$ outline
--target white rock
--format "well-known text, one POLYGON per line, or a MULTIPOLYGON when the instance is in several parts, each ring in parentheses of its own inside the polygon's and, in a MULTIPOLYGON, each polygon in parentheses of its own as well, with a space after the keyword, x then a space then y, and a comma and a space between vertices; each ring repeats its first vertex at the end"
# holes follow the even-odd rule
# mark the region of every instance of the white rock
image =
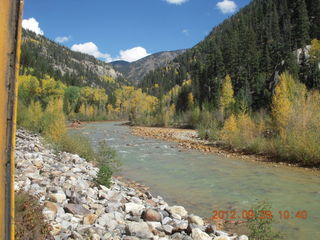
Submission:
POLYGON ((125 211, 126 213, 130 213, 134 216, 141 216, 143 209, 145 208, 144 205, 133 203, 126 203, 125 206, 125 211))
POLYGON ((59 203, 63 203, 66 199, 66 195, 62 192, 58 192, 60 193, 54 193, 50 194, 49 198, 53 201, 59 203))
POLYGON ((204 225, 204 222, 202 218, 198 216, 192 215, 191 214, 188 218, 189 222, 197 225, 202 226, 204 225))
POLYGON ((171 214, 176 214, 180 216, 181 217, 185 217, 189 214, 188 213, 185 209, 184 207, 180 206, 171 206, 173 207, 169 207, 168 209, 171 214))
POLYGON ((139 238, 148 238, 146 239, 153 237, 153 235, 150 231, 148 224, 144 222, 131 222, 127 225, 126 229, 127 233, 131 236, 135 236, 139 238))
POLYGON ((231 239, 227 236, 217 236, 219 237, 215 237, 214 240, 229 240, 231 239))
POLYGON ((239 240, 248 240, 249 238, 245 235, 241 235, 239 238, 239 240))
POLYGON ((102 238, 97 234, 92 234, 90 238, 90 240, 99 240, 102 238))
POLYGON ((149 228, 150 226, 152 230, 156 230, 154 229, 161 230, 162 228, 162 224, 159 222, 146 222, 149 226, 149 228))
POLYGON ((202 231, 198 228, 194 228, 192 231, 191 237, 195 240, 210 240, 212 239, 209 235, 202 231))

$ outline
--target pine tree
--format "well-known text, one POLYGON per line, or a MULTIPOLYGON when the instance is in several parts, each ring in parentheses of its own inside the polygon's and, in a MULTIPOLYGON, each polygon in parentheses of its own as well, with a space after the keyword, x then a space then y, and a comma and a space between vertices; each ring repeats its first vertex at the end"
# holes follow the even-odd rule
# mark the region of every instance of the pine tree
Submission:
POLYGON ((294 31, 296 38, 297 48, 304 48, 310 40, 309 33, 310 25, 307 8, 306 5, 305 0, 296 0, 296 5, 294 11, 294 17, 293 19, 295 24, 294 31))

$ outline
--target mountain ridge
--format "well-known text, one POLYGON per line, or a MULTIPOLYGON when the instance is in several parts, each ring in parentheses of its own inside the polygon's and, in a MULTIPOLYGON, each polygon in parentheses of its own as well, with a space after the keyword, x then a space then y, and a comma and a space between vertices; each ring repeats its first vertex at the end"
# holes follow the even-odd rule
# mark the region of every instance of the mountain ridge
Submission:
POLYGON ((187 50, 176 50, 174 51, 163 51, 150 55, 138 60, 133 62, 119 61, 112 62, 110 63, 116 70, 120 72, 131 82, 135 85, 139 84, 143 77, 157 68, 166 66, 169 63, 175 58, 183 53, 187 50))
POLYGON ((21 57, 21 65, 20 74, 31 74, 43 79, 45 74, 50 76, 57 80, 59 80, 68 85, 79 86, 86 86, 103 88, 110 92, 121 84, 127 85, 131 84, 124 79, 123 74, 114 69, 111 65, 100 60, 90 55, 74 51, 49 39, 44 36, 38 35, 33 32, 27 30, 23 30, 22 38, 21 57))

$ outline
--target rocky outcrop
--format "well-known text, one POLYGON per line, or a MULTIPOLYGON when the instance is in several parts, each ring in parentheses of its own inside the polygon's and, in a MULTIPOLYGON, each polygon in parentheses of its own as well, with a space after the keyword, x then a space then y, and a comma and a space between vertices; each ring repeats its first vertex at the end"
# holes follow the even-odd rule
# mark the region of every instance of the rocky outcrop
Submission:
POLYGON ((240 239, 239 237, 215 230, 215 226, 207 224, 198 216, 191 215, 181 206, 170 206, 160 197, 153 197, 150 192, 145 192, 127 186, 118 180, 113 178, 111 188, 95 184, 94 180, 98 171, 92 164, 76 155, 66 153, 56 152, 49 147, 43 145, 40 137, 22 130, 18 130, 17 135, 16 162, 15 189, 26 191, 39 198, 40 203, 44 205, 43 214, 52 227, 52 234, 56 240, 88 239, 93 240, 102 240, 107 239, 122 240, 150 239, 167 240, 171 239, 182 240, 240 239))

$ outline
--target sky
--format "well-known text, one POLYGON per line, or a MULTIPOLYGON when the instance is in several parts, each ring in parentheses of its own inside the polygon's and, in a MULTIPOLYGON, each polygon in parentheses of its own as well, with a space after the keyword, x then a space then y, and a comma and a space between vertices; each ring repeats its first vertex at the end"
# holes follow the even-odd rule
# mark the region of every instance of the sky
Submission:
POLYGON ((86 53, 107 62, 118 60, 123 60, 131 62, 157 52, 191 48, 203 39, 211 32, 212 28, 234 14, 251 1, 249 0, 25 0, 23 23, 23 28, 31 30, 74 50, 86 53))

